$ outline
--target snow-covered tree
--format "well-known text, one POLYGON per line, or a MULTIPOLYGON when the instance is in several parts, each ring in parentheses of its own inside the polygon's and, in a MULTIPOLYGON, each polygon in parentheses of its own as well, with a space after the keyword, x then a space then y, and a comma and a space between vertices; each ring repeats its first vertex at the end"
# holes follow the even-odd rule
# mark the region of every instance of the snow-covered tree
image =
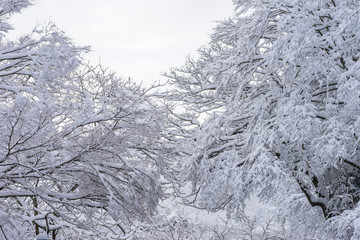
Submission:
POLYGON ((187 112, 185 116, 175 113, 177 127, 182 122, 186 127, 174 133, 182 144, 183 159, 181 163, 182 167, 179 178, 193 182, 193 194, 189 200, 201 208, 212 210, 226 209, 231 217, 242 217, 246 199, 255 193, 264 201, 273 201, 286 217, 295 216, 298 211, 305 211, 311 225, 315 227, 317 222, 325 221, 338 239, 358 239, 360 230, 358 220, 360 193, 359 129, 360 125, 360 48, 360 2, 356 0, 318 0, 314 1, 292 0, 234 0, 235 12, 233 17, 219 24, 212 35, 210 44, 199 51, 200 57, 196 60, 188 60, 184 67, 173 70, 166 75, 175 87, 168 99, 180 102, 187 112), (341 230, 338 224, 344 217, 346 221, 341 230), (200 125, 196 120, 204 121, 200 125))
POLYGON ((28 239, 45 230, 53 239, 110 239, 125 236, 127 231, 127 224, 134 218, 145 219, 156 210, 157 203, 163 194, 159 181, 160 168, 168 153, 162 145, 161 131, 165 125, 165 113, 152 102, 146 90, 99 67, 91 67, 84 64, 81 56, 87 49, 74 46, 68 38, 52 24, 38 29, 16 41, 6 41, 6 32, 11 28, 6 20, 12 14, 29 5, 29 1, 21 0, 0 1, 0 130, 0 239, 28 239))

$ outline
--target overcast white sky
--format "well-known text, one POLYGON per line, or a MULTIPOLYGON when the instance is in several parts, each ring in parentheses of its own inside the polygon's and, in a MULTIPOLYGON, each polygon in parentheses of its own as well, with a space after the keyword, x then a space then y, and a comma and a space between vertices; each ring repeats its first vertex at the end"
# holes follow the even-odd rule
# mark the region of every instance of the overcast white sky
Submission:
POLYGON ((195 53, 196 49, 208 42, 209 36, 218 21, 231 16, 233 8, 231 0, 92 0, 34 0, 34 5, 24 10, 22 14, 15 15, 11 21, 15 29, 12 35, 19 35, 30 31, 36 24, 53 21, 71 37, 78 45, 91 45, 93 51, 89 57, 96 63, 100 58, 102 64, 117 72, 121 76, 131 77, 135 80, 140 82, 149 83, 160 79, 160 73, 166 71, 171 67, 183 65, 186 55, 195 53))

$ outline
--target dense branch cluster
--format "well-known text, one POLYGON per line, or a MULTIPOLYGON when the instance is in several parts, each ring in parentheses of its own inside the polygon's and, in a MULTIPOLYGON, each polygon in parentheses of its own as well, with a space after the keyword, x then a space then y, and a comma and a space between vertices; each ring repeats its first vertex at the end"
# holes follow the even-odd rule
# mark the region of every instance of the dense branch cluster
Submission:
POLYGON ((246 200, 256 193, 264 201, 273 203, 282 211, 286 210, 289 219, 295 208, 308 209, 314 224, 322 218, 342 226, 335 238, 358 238, 358 226, 353 222, 347 225, 341 223, 344 216, 358 211, 360 174, 359 149, 359 57, 360 30, 358 22, 360 5, 359 1, 235 1, 236 13, 234 17, 219 24, 212 36, 211 43, 199 52, 201 56, 198 60, 189 60, 183 68, 175 69, 167 74, 175 88, 168 98, 186 105, 187 112, 192 112, 194 116, 208 116, 200 127, 188 128, 187 137, 181 139, 187 159, 180 174, 180 179, 193 182, 193 194, 188 200, 201 208, 213 210, 226 209, 231 216, 242 218, 246 200), (317 209, 321 212, 322 217, 317 214, 317 209))
MULTIPOLYGON (((92 67, 83 63, 82 55, 87 49, 74 46, 65 35, 54 26, 50 25, 37 30, 15 42, 1 42, 0 49, 0 193, 1 238, 15 234, 17 239, 27 239, 44 231, 50 236, 66 239, 88 239, 111 238, 126 234, 126 223, 134 219, 145 219, 154 212, 163 194, 159 181, 160 168, 168 154, 165 147, 161 147, 161 133, 166 118, 164 111, 153 103, 145 90, 128 80, 124 80, 100 66, 92 67)), ((28 1, 1 1, 3 17, 28 5, 28 1)))

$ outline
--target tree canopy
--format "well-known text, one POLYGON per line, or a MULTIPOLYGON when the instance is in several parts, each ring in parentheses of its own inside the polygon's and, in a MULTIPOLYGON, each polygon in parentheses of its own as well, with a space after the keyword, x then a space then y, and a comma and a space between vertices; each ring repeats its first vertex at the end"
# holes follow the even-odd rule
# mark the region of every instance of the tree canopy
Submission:
MULTIPOLYGON (((360 172, 359 151, 359 53, 360 30, 359 19, 360 2, 355 0, 281 1, 276 0, 262 1, 246 1, 238 0, 234 2, 236 11, 233 17, 220 23, 211 36, 211 43, 199 50, 200 57, 195 60, 189 59, 183 67, 171 70, 167 75, 175 89, 167 98, 185 105, 188 113, 204 121, 200 126, 187 127, 187 134, 182 134, 179 142, 183 142, 183 150, 186 157, 178 178, 193 182, 193 194, 188 200, 198 207, 210 210, 226 209, 230 217, 242 218, 246 200, 256 193, 262 201, 277 205, 286 218, 295 215, 298 210, 307 212, 309 226, 319 227, 318 221, 336 225, 335 238, 340 239, 359 238, 359 227, 355 220, 358 216, 360 172)), ((183 124, 196 123, 196 119, 183 124)))
MULTIPOLYGON (((129 222, 133 219, 145 219, 155 212, 159 201, 164 196, 159 179, 164 160, 169 153, 162 146, 161 133, 166 123, 165 112, 150 99, 146 90, 131 81, 119 77, 100 66, 94 67, 86 65, 83 55, 89 49, 75 46, 54 24, 50 24, 37 29, 15 41, 7 41, 3 37, 0 46, 0 157, 0 238, 13 239, 28 239, 44 231, 54 239, 104 239, 118 238, 127 234, 129 222)), ((10 28, 7 20, 10 15, 29 5, 29 1, 0 1, 0 28, 2 38, 10 28)))

